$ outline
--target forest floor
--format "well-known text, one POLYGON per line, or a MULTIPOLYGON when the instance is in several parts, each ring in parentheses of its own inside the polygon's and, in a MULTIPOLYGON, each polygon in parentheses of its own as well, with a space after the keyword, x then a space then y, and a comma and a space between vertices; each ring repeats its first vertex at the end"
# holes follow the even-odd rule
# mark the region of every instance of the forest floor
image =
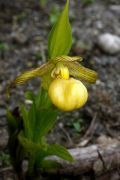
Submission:
MULTIPOLYGON (((119 0, 107 0, 103 1, 97 0, 87 5, 73 0, 70 0, 70 20, 73 32, 73 44, 71 52, 71 55, 81 55, 84 59, 83 64, 88 67, 97 71, 99 76, 99 77, 95 85, 87 85, 89 93, 89 99, 86 105, 79 110, 72 112, 61 113, 53 131, 49 133, 48 140, 51 144, 56 142, 64 145, 68 148, 89 146, 91 144, 108 143, 108 141, 120 141, 120 52, 112 54, 102 51, 98 43, 98 37, 105 32, 110 33, 120 37, 120 4, 119 0)), ((47 43, 48 33, 50 30, 53 23, 58 15, 64 4, 65 0, 57 1, 48 0, 43 8, 37 1, 30 0, 29 2, 20 0, 17 1, 13 0, 11 1, 0 1, 0 180, 10 180, 14 179, 14 174, 10 171, 11 167, 7 145, 8 137, 6 115, 6 108, 8 104, 5 91, 7 86, 19 73, 36 67, 45 62, 47 55, 47 43)), ((19 104, 18 98, 22 101, 24 92, 29 89, 36 92, 39 88, 40 83, 39 79, 29 81, 29 82, 24 85, 16 88, 13 92, 9 105, 11 109, 12 109, 19 104)))

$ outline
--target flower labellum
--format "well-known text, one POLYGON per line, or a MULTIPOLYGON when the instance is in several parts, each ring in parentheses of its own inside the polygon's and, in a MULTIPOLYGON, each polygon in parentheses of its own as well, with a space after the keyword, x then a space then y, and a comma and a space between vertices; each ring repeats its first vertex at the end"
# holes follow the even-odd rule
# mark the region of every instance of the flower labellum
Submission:
POLYGON ((49 87, 48 93, 53 104, 60 109, 64 111, 69 111, 80 108, 81 107, 86 103, 88 97, 88 93, 86 88, 81 81, 71 78, 67 80, 65 79, 58 79, 60 78, 53 80, 49 87))

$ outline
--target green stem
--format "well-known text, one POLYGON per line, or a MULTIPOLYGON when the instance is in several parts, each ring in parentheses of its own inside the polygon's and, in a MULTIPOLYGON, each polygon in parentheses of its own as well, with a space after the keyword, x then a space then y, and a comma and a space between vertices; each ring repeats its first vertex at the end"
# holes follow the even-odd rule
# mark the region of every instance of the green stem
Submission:
POLYGON ((29 175, 33 175, 34 171, 35 157, 32 153, 31 156, 29 160, 28 169, 28 173, 29 175))
POLYGON ((28 170, 26 174, 26 178, 24 179, 29 180, 34 180, 32 179, 37 180, 41 179, 38 177, 40 177, 35 169, 35 152, 34 154, 30 154, 30 157, 28 166, 28 170))

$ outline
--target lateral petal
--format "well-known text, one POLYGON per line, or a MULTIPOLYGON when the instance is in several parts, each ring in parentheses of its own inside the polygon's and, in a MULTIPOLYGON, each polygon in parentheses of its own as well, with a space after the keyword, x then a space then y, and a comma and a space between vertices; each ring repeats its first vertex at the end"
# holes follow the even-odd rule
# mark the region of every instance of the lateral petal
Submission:
POLYGON ((98 76, 96 72, 93 70, 86 68, 78 63, 72 62, 68 62, 70 63, 63 63, 68 67, 70 74, 71 75, 85 81, 89 83, 95 83, 96 80, 98 76))
POLYGON ((17 78, 13 81, 12 85, 14 86, 20 84, 22 84, 28 80, 33 78, 36 77, 40 77, 49 72, 53 69, 55 65, 53 64, 55 63, 49 62, 45 64, 44 64, 37 68, 29 71, 27 71, 16 77, 17 78))

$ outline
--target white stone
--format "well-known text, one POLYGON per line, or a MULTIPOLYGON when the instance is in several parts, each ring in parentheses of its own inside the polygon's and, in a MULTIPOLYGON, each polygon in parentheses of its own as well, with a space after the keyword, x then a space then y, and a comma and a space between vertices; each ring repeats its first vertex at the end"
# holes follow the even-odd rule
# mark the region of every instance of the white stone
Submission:
POLYGON ((113 35, 109 33, 103 33, 105 34, 101 34, 98 38, 98 42, 97 42, 100 48, 107 53, 112 54, 114 54, 120 52, 120 37, 119 37, 115 35, 113 35))
POLYGON ((112 11, 120 13, 120 5, 111 5, 110 7, 110 11, 111 9, 112 11))

